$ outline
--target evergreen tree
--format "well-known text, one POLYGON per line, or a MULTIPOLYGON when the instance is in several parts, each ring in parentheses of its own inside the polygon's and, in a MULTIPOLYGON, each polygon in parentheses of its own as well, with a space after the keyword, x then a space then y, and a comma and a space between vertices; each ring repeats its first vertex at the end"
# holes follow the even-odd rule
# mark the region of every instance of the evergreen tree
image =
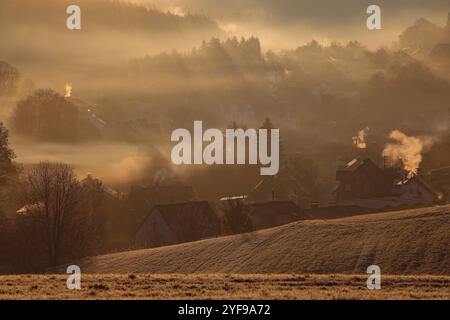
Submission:
POLYGON ((16 173, 16 167, 13 161, 15 157, 14 151, 10 148, 9 143, 9 133, 5 126, 0 121, 0 183, 4 183, 6 178, 10 175, 16 173))

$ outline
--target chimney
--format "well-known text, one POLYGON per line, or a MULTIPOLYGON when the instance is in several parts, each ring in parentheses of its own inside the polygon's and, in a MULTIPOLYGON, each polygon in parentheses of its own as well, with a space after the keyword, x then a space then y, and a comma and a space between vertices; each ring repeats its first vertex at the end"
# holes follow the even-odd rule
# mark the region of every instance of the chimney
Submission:
POLYGON ((421 167, 420 166, 417 170, 416 176, 417 175, 418 176, 422 176, 422 173, 423 171, 421 167))

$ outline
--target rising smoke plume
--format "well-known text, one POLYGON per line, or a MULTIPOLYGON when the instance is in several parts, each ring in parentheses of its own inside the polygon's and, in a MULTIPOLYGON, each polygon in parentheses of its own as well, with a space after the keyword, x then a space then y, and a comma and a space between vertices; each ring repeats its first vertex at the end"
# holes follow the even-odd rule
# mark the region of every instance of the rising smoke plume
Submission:
POLYGON ((367 147, 366 138, 370 129, 368 128, 370 127, 366 127, 358 132, 357 136, 353 137, 353 142, 355 146, 359 149, 366 149, 367 147))
POLYGON ((66 98, 70 98, 72 95, 72 90, 73 88, 71 83, 67 83, 65 86, 65 96, 66 98))
POLYGON ((393 142, 386 144, 385 148, 383 152, 383 156, 387 157, 394 163, 401 163, 405 171, 407 171, 409 176, 417 174, 418 170, 423 158, 423 152, 425 151, 433 145, 433 139, 429 137, 415 137, 409 136, 398 130, 395 130, 390 133, 389 137, 393 142))

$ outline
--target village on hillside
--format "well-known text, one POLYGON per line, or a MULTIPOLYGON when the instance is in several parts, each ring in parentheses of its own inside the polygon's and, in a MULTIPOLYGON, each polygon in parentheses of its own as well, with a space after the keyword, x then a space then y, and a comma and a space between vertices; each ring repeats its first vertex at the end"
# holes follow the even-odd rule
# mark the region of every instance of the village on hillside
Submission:
MULTIPOLYGON (((446 203, 447 195, 432 185, 442 187, 450 185, 450 177, 445 169, 433 170, 424 176, 420 171, 409 173, 399 165, 391 166, 387 157, 382 158, 382 167, 368 156, 369 149, 358 149, 358 155, 347 164, 339 166, 336 171, 336 187, 325 197, 329 202, 320 202, 311 197, 309 203, 304 203, 302 181, 293 180, 293 176, 283 177, 283 170, 279 175, 271 177, 262 177, 258 183, 244 195, 229 195, 213 200, 203 199, 197 196, 195 189, 190 185, 159 182, 149 186, 139 185, 132 186, 128 193, 117 191, 107 186, 99 179, 90 174, 80 182, 91 193, 100 192, 101 210, 106 213, 103 223, 106 247, 112 250, 136 248, 152 248, 189 242, 233 234, 237 234, 266 229, 301 220, 332 219, 355 215, 431 206, 446 203)), ((17 210, 16 214, 22 217, 32 216, 36 205, 28 204, 17 210)))
POLYGON ((334 26, 327 18, 346 10, 334 6, 312 25, 312 17, 292 18, 291 8, 303 4, 297 15, 312 7, 315 15, 324 9, 315 2, 282 0, 291 4, 279 11, 266 2, 232 11, 233 20, 225 21, 228 5, 211 0, 212 14, 186 12, 177 7, 161 9, 144 1, 82 0, 82 30, 68 30, 64 23, 67 1, 39 0, 39 4, 25 0, 1 1, 0 6, 0 275, 44 274, 82 263, 95 269, 132 271, 126 281, 135 280, 129 261, 134 261, 138 271, 169 271, 251 272, 276 273, 310 271, 320 273, 364 273, 370 265, 386 260, 394 274, 441 274, 448 264, 448 234, 439 230, 446 228, 450 198, 450 19, 447 6, 431 12, 399 9, 406 18, 384 24, 381 30, 367 30, 365 6, 357 18, 352 11, 340 18, 342 25, 334 26), (172 160, 179 130, 189 134, 188 164, 172 160), (385 242, 394 241, 399 228, 407 230, 398 238, 409 242, 395 247, 400 257, 390 257, 385 242), (277 157, 275 174, 264 176, 262 160, 277 157), (202 253, 209 260, 214 253, 223 259, 214 266, 195 259, 202 253), (221 140, 207 163, 203 150, 221 140), (123 269, 97 264, 115 258, 123 269), (242 133, 241 138, 231 135, 232 147, 224 144, 230 131, 242 133), (197 122, 210 129, 196 135, 197 122), (179 264, 165 260, 178 255, 184 257, 179 264), (420 230, 423 214, 431 217, 420 230), (421 233, 419 241, 411 240, 418 229, 421 233), (317 246, 317 255, 304 259, 317 246), (266 134, 264 142, 258 141, 261 132, 266 134), (373 222, 381 231, 369 230, 373 222), (280 19, 274 18, 282 11, 286 14, 280 19))
MULTIPOLYGON (((275 227, 302 220, 323 220, 395 210, 434 206, 446 203, 450 193, 450 172, 447 167, 435 168, 424 172, 420 166, 412 166, 414 154, 402 153, 403 158, 390 157, 375 144, 366 143, 367 134, 362 131, 353 140, 353 158, 336 166, 334 181, 320 192, 308 185, 307 175, 295 173, 302 167, 295 167, 296 155, 287 156, 276 176, 257 177, 254 184, 248 187, 246 192, 234 193, 218 193, 214 196, 200 197, 194 185, 190 185, 175 175, 165 164, 155 172, 151 184, 135 183, 126 191, 116 189, 90 173, 84 178, 79 180, 79 187, 89 200, 84 199, 82 205, 87 206, 89 223, 93 229, 83 231, 97 241, 98 246, 88 245, 90 254, 168 246, 236 234, 242 234, 275 227)), ((142 137, 144 130, 150 138, 161 136, 163 122, 151 124, 144 119, 136 118, 126 122, 109 124, 91 111, 96 107, 72 96, 72 86, 66 88, 66 94, 63 101, 76 107, 73 118, 85 138, 93 139, 112 139, 115 133, 124 130, 129 133, 129 137, 142 137)), ((27 197, 32 201, 14 209, 15 214, 4 216, 10 223, 30 229, 49 204, 32 197, 27 197)), ((32 256, 19 263, 39 268, 46 265, 40 257, 32 256)), ((49 128, 37 121, 30 132, 38 136, 49 128)), ((43 164, 37 167, 35 174, 52 174, 51 164, 43 164)), ((0 266, 3 271, 15 271, 14 265, 4 261, 0 266)), ((274 127, 268 117, 262 127, 274 127)), ((30 234, 30 238, 39 239, 40 234, 30 234)), ((4 131, 5 143, 8 131, 4 131)), ((232 185, 230 189, 239 189, 232 185)))

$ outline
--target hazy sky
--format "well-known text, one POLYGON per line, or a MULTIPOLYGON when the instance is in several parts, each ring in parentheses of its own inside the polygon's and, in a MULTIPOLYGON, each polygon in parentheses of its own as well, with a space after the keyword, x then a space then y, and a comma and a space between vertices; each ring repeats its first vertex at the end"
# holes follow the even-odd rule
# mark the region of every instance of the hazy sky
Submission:
POLYGON ((436 22, 444 24, 450 9, 450 2, 446 0, 347 0, 338 1, 334 0, 229 0, 225 1, 207 0, 133 0, 154 4, 163 9, 178 13, 189 12, 202 13, 220 21, 222 27, 231 34, 244 35, 256 35, 262 38, 266 46, 273 46, 283 47, 293 41, 301 43, 313 37, 323 40, 340 40, 345 41, 353 39, 361 40, 372 46, 389 45, 407 25, 411 25, 418 17, 426 17, 436 22), (368 32, 365 22, 367 18, 366 9, 371 4, 378 4, 382 9, 383 31, 368 32))

